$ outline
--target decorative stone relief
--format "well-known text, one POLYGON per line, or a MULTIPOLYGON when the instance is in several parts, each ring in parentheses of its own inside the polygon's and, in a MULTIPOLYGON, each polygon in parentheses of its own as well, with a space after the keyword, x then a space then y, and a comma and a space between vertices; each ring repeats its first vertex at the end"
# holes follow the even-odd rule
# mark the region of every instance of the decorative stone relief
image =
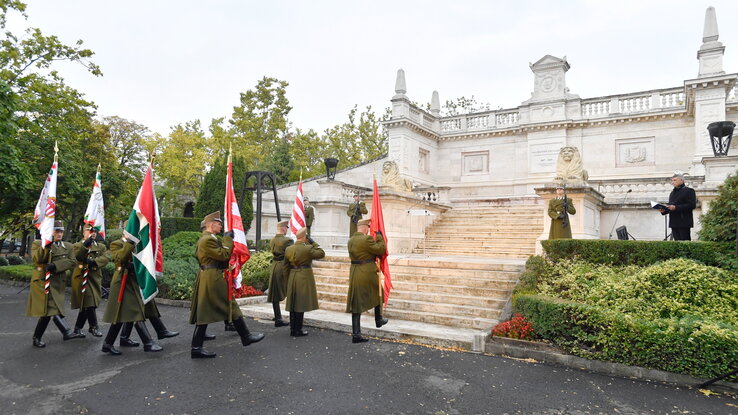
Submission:
POLYGON ((646 165, 650 165, 654 164, 654 137, 647 137, 645 138, 640 138, 616 140, 616 166, 621 167, 626 167, 646 165))
POLYGON ((425 174, 429 174, 429 167, 430 151, 420 148, 419 150, 418 167, 418 172, 425 174))
POLYGON ((392 161, 387 161, 383 163, 382 176, 382 185, 401 192, 412 192, 413 186, 412 182, 409 180, 400 176, 398 167, 396 162, 392 161))
POLYGON ((462 175, 470 175, 485 174, 489 172, 489 151, 479 151, 477 152, 470 152, 462 153, 462 175))
POLYGON ((557 174, 555 180, 557 182, 569 185, 575 185, 584 184, 588 177, 587 171, 583 169, 582 159, 578 147, 569 146, 560 148, 559 155, 557 161, 557 174))

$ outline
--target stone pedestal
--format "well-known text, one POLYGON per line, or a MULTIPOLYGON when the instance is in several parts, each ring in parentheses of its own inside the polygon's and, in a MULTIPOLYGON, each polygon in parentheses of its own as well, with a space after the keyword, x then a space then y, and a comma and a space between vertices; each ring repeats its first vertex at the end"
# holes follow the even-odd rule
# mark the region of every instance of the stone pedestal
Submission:
MULTIPOLYGON (((586 184, 578 187, 569 187, 566 191, 567 197, 573 202, 577 214, 569 216, 573 239, 600 239, 600 216, 604 203, 604 196, 586 184)), ((535 189, 536 193, 544 200, 544 231, 537 240, 539 241, 548 239, 551 222, 547 209, 549 201, 556 197, 556 190, 555 185, 551 184, 544 187, 535 189)), ((541 255, 542 249, 540 243, 536 243, 536 253, 541 255)))

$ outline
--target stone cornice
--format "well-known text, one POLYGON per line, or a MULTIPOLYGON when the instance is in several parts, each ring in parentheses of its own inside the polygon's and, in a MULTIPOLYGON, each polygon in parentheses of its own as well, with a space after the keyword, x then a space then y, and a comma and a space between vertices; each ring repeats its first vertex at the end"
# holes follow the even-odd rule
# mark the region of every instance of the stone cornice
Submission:
POLYGON ((422 135, 435 140, 439 140, 441 138, 436 133, 406 118, 398 118, 396 119, 391 119, 382 123, 386 128, 393 127, 405 127, 421 134, 422 135))

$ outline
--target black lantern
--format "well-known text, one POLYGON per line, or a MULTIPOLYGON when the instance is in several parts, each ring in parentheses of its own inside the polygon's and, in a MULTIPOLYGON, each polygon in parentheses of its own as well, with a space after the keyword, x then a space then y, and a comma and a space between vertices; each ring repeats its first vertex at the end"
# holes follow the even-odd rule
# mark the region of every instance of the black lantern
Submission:
POLYGON ((336 171, 339 160, 335 158, 325 158, 324 163, 326 167, 326 172, 328 180, 333 180, 335 179, 336 171))
POLYGON ((715 157, 727 156, 729 149, 734 129, 736 125, 733 121, 721 121, 710 123, 707 128, 710 136, 712 147, 715 157))

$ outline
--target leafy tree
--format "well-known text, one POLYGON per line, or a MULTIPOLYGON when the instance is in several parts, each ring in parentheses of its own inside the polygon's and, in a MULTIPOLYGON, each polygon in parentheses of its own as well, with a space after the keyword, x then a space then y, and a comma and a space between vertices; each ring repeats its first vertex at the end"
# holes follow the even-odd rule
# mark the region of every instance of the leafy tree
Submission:
MULTIPOLYGON (((222 216, 224 213, 225 188, 227 169, 226 158, 219 158, 205 176, 200 189, 195 205, 195 217, 203 217, 215 211, 220 211, 222 216)), ((233 162, 233 179, 234 191, 238 200, 243 223, 246 231, 250 228, 253 219, 252 192, 247 190, 244 195, 243 200, 241 200, 241 189, 245 172, 247 171, 246 164, 243 159, 234 157, 233 162)))
POLYGON ((463 96, 455 99, 455 101, 451 100, 447 100, 443 107, 447 115, 451 116, 467 114, 490 110, 490 103, 479 103, 473 95, 469 99, 463 96))
POLYGON ((718 197, 710 203, 708 212, 701 216, 700 220, 702 224, 702 228, 699 232, 699 239, 707 241, 728 242, 736 242, 736 224, 738 212, 738 170, 736 174, 729 176, 725 181, 718 189, 718 197))
POLYGON ((322 140, 326 147, 325 157, 337 157, 345 168, 377 157, 387 153, 388 135, 381 125, 381 121, 372 110, 371 106, 367 106, 365 111, 360 113, 357 121, 357 107, 353 106, 348 115, 348 122, 333 127, 325 131, 322 140))

